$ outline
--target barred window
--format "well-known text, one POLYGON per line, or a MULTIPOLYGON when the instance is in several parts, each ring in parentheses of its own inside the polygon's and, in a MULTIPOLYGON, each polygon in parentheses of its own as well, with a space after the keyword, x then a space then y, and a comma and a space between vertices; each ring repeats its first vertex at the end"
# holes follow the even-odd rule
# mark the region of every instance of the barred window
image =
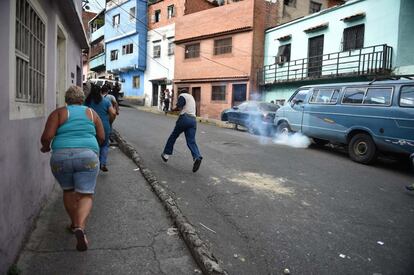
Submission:
POLYGON ((212 86, 212 95, 211 100, 214 101, 224 101, 226 96, 226 87, 225 85, 221 85, 219 86, 212 86))
POLYGON ((221 39, 217 40, 214 40, 214 55, 218 55, 222 54, 231 53, 232 51, 232 38, 231 37, 229 38, 221 39))
POLYGON ((16 101, 38 104, 42 104, 44 101, 45 77, 45 25, 37 13, 28 0, 16 0, 16 26, 15 39, 16 69, 16 101))
POLYGON ((138 76, 133 76, 133 88, 140 88, 140 77, 138 76))
POLYGON ((323 4, 312 1, 310 1, 310 5, 309 12, 310 14, 318 12, 321 10, 322 5, 323 4))
POLYGON ((346 51, 350 50, 363 48, 364 40, 364 24, 360 24, 362 25, 358 25, 344 29, 343 38, 343 50, 346 51))
POLYGON ((123 45, 122 48, 122 53, 123 55, 128 54, 134 53, 133 52, 133 44, 131 43, 132 44, 123 45))
POLYGON ((186 59, 191 58, 195 58, 200 56, 200 43, 196 43, 198 44, 194 44, 186 45, 185 48, 185 57, 186 59))
POLYGON ((160 45, 157 45, 153 46, 153 57, 155 58, 159 58, 161 55, 161 47, 160 45))
POLYGON ((110 59, 111 61, 119 59, 118 58, 118 50, 112 50, 110 53, 110 59))
POLYGON ((130 8, 129 15, 129 21, 132 21, 132 23, 135 19, 136 8, 135 7, 131 7, 133 8, 130 8))
POLYGON ((175 10, 174 5, 171 5, 167 7, 167 18, 169 19, 175 16, 175 10))
POLYGON ((168 55, 174 55, 174 50, 175 46, 173 41, 169 41, 168 46, 168 55))
POLYGON ((112 26, 114 27, 118 27, 120 24, 120 14, 116 14, 118 15, 114 15, 112 19, 112 26))

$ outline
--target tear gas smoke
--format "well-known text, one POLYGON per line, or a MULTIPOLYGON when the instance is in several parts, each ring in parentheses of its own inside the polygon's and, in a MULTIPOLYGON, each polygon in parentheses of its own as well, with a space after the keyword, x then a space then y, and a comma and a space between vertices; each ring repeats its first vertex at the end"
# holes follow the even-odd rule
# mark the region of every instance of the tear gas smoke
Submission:
POLYGON ((311 140, 306 136, 300 133, 295 133, 293 134, 283 134, 277 135, 273 141, 275 144, 284 145, 285 145, 296 148, 306 148, 311 144, 311 140))

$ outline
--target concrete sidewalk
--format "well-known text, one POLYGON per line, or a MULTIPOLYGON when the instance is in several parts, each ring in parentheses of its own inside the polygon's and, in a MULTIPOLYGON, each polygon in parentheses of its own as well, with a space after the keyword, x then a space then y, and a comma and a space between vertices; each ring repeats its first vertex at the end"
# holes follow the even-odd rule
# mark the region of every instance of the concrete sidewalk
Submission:
POLYGON ((85 252, 78 252, 75 248, 76 241, 74 236, 65 229, 69 221, 64 209, 60 187, 56 185, 45 207, 39 216, 36 226, 20 256, 17 267, 24 274, 196 274, 201 272, 168 216, 165 210, 142 176, 136 165, 116 147, 111 147, 108 159, 108 173, 100 173, 97 185, 93 208, 87 226, 86 231, 89 242, 89 250, 85 252))

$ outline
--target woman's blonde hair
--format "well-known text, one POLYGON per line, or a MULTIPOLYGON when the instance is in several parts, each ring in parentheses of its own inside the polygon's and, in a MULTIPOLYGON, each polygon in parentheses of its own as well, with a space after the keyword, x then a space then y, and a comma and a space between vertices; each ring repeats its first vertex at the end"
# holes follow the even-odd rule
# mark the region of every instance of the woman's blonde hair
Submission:
POLYGON ((73 85, 69 87, 65 94, 65 101, 68 105, 77 104, 81 104, 84 100, 85 96, 83 91, 80 87, 73 85))

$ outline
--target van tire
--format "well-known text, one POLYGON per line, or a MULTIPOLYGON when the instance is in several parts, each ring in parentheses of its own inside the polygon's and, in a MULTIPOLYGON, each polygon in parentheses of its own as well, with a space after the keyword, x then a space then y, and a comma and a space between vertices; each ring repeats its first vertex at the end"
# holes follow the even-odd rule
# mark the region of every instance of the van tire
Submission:
POLYGON ((377 156, 377 151, 376 146, 370 135, 364 133, 355 134, 351 139, 349 143, 348 150, 350 158, 354 161, 360 163, 365 164, 369 164, 375 161, 377 156))
POLYGON ((276 135, 288 134, 292 132, 292 131, 289 125, 286 121, 281 122, 277 127, 276 130, 276 135))

